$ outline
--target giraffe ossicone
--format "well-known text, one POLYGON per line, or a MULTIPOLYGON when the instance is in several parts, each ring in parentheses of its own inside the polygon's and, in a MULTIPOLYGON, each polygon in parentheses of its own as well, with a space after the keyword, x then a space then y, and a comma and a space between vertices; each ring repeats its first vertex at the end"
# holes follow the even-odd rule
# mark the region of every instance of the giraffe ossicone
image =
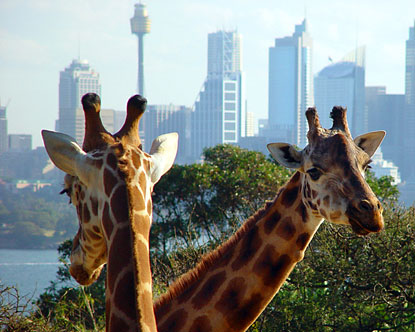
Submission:
POLYGON ((131 97, 127 104, 127 116, 124 124, 120 131, 113 135, 106 131, 100 119, 100 97, 95 94, 86 94, 82 99, 85 116, 85 136, 82 149, 72 137, 61 133, 43 130, 42 135, 46 149, 53 163, 66 173, 64 190, 69 196, 77 211, 79 222, 79 229, 73 241, 70 270, 71 275, 81 284, 88 285, 97 279, 105 263, 107 263, 106 296, 106 331, 112 332, 133 331, 157 331, 153 308, 152 293, 152 282, 149 257, 149 232, 152 220, 152 206, 151 195, 154 185, 173 164, 178 148, 178 133, 165 134, 154 140, 150 155, 142 151, 140 138, 138 134, 139 121, 146 107, 146 99, 138 95, 131 97))
POLYGON ((268 145, 271 154, 279 163, 296 171, 289 181, 280 190, 273 201, 266 203, 264 207, 247 220, 237 232, 221 246, 205 256, 197 266, 176 281, 169 289, 155 304, 155 308, 158 330, 162 332, 180 332, 202 331, 206 332, 245 331, 261 313, 277 292, 294 267, 303 258, 305 250, 324 218, 333 223, 350 225, 356 234, 363 235, 380 231, 384 228, 381 205, 364 179, 364 172, 370 163, 370 159, 384 138, 385 131, 372 132, 358 137, 353 140, 349 131, 346 118, 346 110, 341 107, 334 107, 331 114, 333 125, 331 129, 321 128, 316 109, 310 107, 306 112, 309 128, 308 135, 308 144, 301 152, 288 143, 273 143, 268 145))

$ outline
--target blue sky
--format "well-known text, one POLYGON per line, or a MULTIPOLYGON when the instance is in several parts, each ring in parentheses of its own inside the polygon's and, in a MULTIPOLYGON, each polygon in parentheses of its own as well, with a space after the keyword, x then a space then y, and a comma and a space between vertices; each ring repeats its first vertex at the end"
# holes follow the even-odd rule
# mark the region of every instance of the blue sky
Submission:
MULTIPOLYGON (((314 43, 313 70, 315 74, 328 64, 329 55, 335 62, 357 45, 366 45, 366 85, 386 85, 389 93, 404 93, 405 47, 409 27, 414 25, 415 13, 415 0, 385 1, 361 0, 333 1, 323 0, 303 1, 187 0, 148 0, 146 4, 152 24, 152 32, 145 37, 145 74, 146 96, 151 104, 181 104, 192 106, 206 76, 207 34, 222 29, 237 29, 242 35, 243 68, 246 76, 246 89, 249 109, 258 118, 267 117, 268 79, 268 48, 274 44, 274 39, 292 34, 295 26, 306 16, 314 43)), ((137 69, 137 39, 130 31, 129 20, 133 15, 135 1, 103 0, 0 0, 0 95, 2 106, 9 101, 8 118, 9 133, 28 133, 33 135, 34 146, 41 146, 40 129, 54 129, 54 123, 58 115, 58 92, 59 72, 69 65, 72 60, 78 57, 78 39, 81 59, 87 59, 93 68, 100 73, 102 86, 102 107, 123 110, 129 97, 136 93, 137 69)))

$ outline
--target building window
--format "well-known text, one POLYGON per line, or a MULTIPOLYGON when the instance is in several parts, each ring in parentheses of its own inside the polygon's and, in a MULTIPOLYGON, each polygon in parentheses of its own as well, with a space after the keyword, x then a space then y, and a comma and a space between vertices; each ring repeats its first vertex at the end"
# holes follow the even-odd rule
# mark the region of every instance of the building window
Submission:
POLYGON ((231 132, 225 132, 225 141, 235 141, 235 133, 231 132))
POLYGON ((227 102, 224 106, 225 106, 225 110, 235 111, 236 109, 235 103, 231 103, 227 102))
POLYGON ((235 121, 235 113, 227 112, 224 113, 225 117, 225 121, 235 121))
POLYGON ((225 100, 234 101, 236 98, 236 94, 234 93, 226 92, 225 95, 225 100))
POLYGON ((225 90, 230 91, 235 91, 236 84, 234 83, 225 83, 225 90))
POLYGON ((235 130, 235 122, 225 122, 225 130, 235 130))

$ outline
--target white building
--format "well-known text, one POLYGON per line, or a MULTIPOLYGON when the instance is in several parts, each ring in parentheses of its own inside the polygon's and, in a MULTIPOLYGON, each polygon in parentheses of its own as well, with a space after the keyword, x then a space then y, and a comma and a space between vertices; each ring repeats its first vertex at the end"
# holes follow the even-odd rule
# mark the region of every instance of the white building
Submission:
POLYGON ((211 147, 218 144, 229 143, 234 144, 238 142, 240 137, 246 136, 246 119, 243 83, 243 77, 241 61, 241 35, 235 31, 219 31, 208 35, 208 67, 206 79, 195 103, 192 124, 192 159, 199 160, 202 152, 205 147, 211 147))
POLYGON ((60 72, 59 91, 59 117, 56 130, 74 137, 78 143, 82 143, 84 136, 84 115, 81 102, 82 96, 87 93, 95 93, 99 95, 101 94, 101 86, 98 73, 91 68, 87 60, 73 60, 72 62, 65 70, 60 72))
POLYGON ((372 163, 370 164, 371 168, 371 171, 373 171, 376 177, 381 178, 379 177, 386 176, 391 176, 393 179, 392 185, 397 185, 401 183, 401 179, 399 171, 399 169, 393 162, 389 161, 383 159, 383 154, 380 147, 378 149, 372 157, 372 163))

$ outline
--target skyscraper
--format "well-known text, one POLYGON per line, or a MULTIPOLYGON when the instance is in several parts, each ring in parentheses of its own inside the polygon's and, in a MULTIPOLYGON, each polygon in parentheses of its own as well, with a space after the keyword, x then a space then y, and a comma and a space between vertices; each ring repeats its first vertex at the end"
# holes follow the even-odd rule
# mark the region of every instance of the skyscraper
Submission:
POLYGON ((7 124, 6 111, 6 107, 0 105, 0 153, 7 151, 8 147, 8 131, 7 124))
POLYGON ((286 141, 302 146, 306 145, 307 124, 305 116, 306 109, 314 104, 313 97, 312 47, 313 47, 312 39, 308 31, 306 20, 304 19, 300 25, 296 25, 294 34, 290 37, 279 38, 275 39, 275 46, 269 49, 269 93, 268 108, 269 126, 270 132, 278 132, 278 136, 284 136, 286 141))
POLYGON ((131 32, 138 37, 138 79, 137 90, 140 95, 144 95, 144 52, 143 43, 144 35, 150 33, 151 26, 151 22, 148 16, 146 5, 141 3, 135 4, 135 11, 134 15, 130 20, 131 28, 131 32))
POLYGON ((402 170, 404 160, 401 156, 405 155, 403 144, 403 127, 404 121, 402 121, 404 113, 405 98, 403 94, 386 94, 386 86, 372 86, 366 88, 365 98, 368 117, 368 126, 367 131, 385 130, 387 134, 384 139, 381 146, 385 159, 392 161, 402 170))
POLYGON ((143 116, 144 124, 145 150, 149 152, 153 141, 157 136, 171 132, 177 132, 179 135, 179 145, 175 163, 180 164, 184 164, 192 161, 189 157, 191 149, 190 141, 191 139, 190 135, 191 129, 191 108, 186 106, 169 104, 170 105, 148 105, 147 110, 143 116))
POLYGON ((193 114, 192 127, 192 155, 195 159, 199 159, 204 148, 224 143, 237 143, 240 137, 245 135, 246 126, 245 123, 245 108, 243 82, 243 75, 241 67, 241 35, 235 31, 219 31, 208 35, 208 60, 207 77, 195 103, 195 110, 193 114))
POLYGON ((404 179, 413 178, 412 180, 415 181, 415 22, 414 26, 409 28, 409 38, 406 42, 406 60, 405 83, 405 110, 404 121, 405 125, 404 130, 404 140, 405 152, 404 156, 405 160, 404 166, 402 170, 402 175, 404 179))
POLYGON ((351 132, 353 136, 367 132, 367 113, 365 110, 365 47, 360 47, 347 55, 340 61, 325 67, 316 75, 314 82, 314 92, 315 104, 320 116, 321 124, 326 127, 331 127, 329 116, 333 106, 337 105, 347 107, 348 110, 347 115, 351 132))
POLYGON ((83 141, 84 135, 84 117, 81 103, 81 99, 84 94, 91 92, 101 95, 101 86, 98 73, 93 70, 89 65, 87 60, 73 60, 71 64, 65 70, 60 72, 59 91, 59 117, 56 130, 74 137, 80 145, 83 141))

